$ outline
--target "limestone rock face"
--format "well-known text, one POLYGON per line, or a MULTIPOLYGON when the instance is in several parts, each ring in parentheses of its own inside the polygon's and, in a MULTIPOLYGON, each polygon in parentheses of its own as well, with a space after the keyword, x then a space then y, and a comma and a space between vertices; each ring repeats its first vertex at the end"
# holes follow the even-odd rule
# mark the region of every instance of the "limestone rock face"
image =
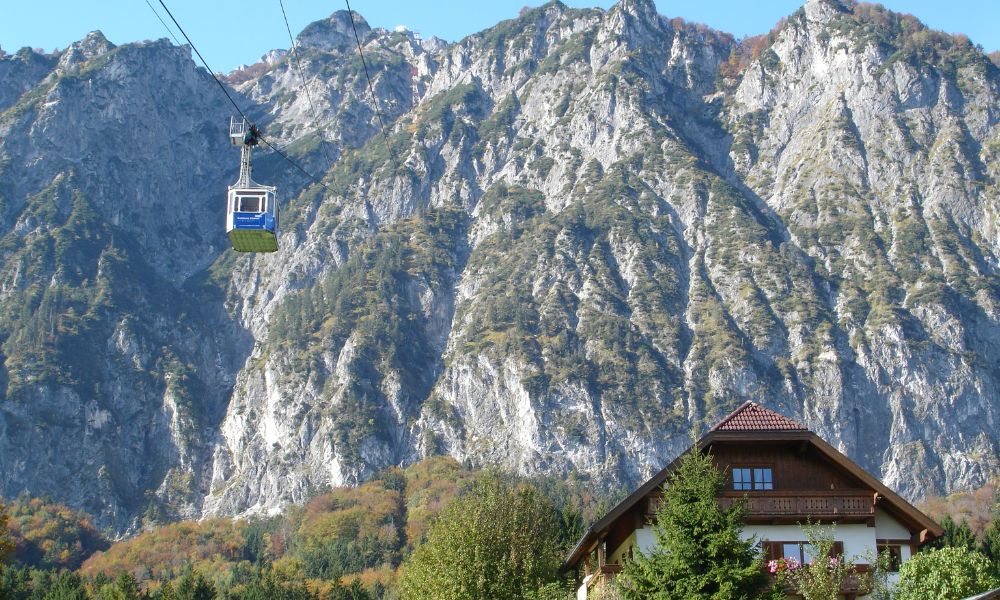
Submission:
POLYGON ((765 36, 739 43, 726 34, 660 15, 649 0, 624 0, 609 10, 574 10, 555 1, 453 44, 372 28, 355 14, 376 98, 371 97, 347 12, 313 24, 299 35, 296 55, 273 52, 235 81, 234 97, 270 139, 319 183, 265 148, 256 153, 254 178, 279 187, 282 231, 278 253, 254 256, 231 253, 222 230, 224 186, 236 178, 238 154, 226 145, 227 100, 184 50, 159 42, 115 46, 95 32, 60 55, 0 55, 0 392, 0 494, 44 493, 88 510, 121 531, 180 516, 270 513, 330 486, 359 483, 384 468, 436 453, 525 473, 580 473, 604 487, 633 486, 667 463, 703 430, 748 398, 801 420, 908 498, 976 486, 999 471, 996 426, 1000 320, 997 231, 1000 73, 974 46, 877 7, 812 0, 765 36))

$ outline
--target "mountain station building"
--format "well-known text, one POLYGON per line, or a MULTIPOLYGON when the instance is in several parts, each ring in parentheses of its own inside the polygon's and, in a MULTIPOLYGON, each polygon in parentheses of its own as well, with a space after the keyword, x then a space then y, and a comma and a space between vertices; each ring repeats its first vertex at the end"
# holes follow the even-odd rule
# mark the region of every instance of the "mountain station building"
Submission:
MULTIPOLYGON (((800 523, 836 524, 834 550, 855 561, 860 572, 868 569, 867 557, 888 550, 897 566, 911 557, 922 545, 944 534, 940 526, 881 482, 800 423, 753 402, 746 402, 718 423, 688 451, 711 452, 715 464, 726 477, 727 487, 717 500, 724 509, 745 497, 744 536, 759 539, 767 560, 789 558, 802 562, 808 557, 807 536, 800 523)), ((678 463, 677 458, 595 523, 582 537, 563 564, 563 570, 577 573, 577 600, 586 600, 589 590, 621 571, 623 559, 637 552, 646 552, 656 544, 651 527, 665 482, 678 463)), ((856 578, 846 581, 842 590, 847 600, 859 598, 860 590, 856 578)))

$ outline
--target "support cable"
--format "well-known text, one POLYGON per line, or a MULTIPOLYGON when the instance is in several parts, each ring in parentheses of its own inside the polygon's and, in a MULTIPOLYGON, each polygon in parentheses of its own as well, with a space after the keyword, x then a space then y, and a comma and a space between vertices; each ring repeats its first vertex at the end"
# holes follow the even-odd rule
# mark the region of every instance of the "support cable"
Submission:
POLYGON ((149 0, 145 0, 147 5, 157 18, 174 41, 178 47, 182 45, 174 33, 169 27, 158 12, 153 6, 149 0))
MULTIPOLYGON (((163 0, 159 0, 160 4, 196 54, 208 72, 222 90, 225 95, 236 110, 251 126, 255 126, 254 122, 250 119, 246 115, 236 102, 226 87, 210 67, 205 59, 168 8, 163 0)), ((311 174, 302 167, 281 150, 271 143, 268 139, 261 135, 260 140, 280 156, 309 178, 326 189, 328 192, 335 193, 325 183, 311 174)))
POLYGON ((360 39, 349 0, 345 0, 355 37, 359 53, 361 58, 369 88, 381 127, 382 134, 386 144, 387 149, 391 157, 393 153, 386 133, 385 125, 378 99, 375 94, 366 61, 364 57, 362 45, 360 39))
POLYGON ((334 161, 328 150, 320 133, 321 129, 319 125, 317 112, 310 93, 298 55, 296 47, 297 45, 293 37, 283 2, 283 0, 279 0, 279 3, 290 41, 292 58, 295 64, 313 116, 313 124, 316 130, 316 134, 320 139, 320 144, 323 149, 326 156, 331 165, 334 161))

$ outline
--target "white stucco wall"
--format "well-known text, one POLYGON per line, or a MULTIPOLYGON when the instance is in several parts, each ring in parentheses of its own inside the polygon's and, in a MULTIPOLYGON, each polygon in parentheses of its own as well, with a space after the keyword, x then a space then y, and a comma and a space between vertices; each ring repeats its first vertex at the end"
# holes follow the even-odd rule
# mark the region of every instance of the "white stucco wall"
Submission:
MULTIPOLYGON (((838 524, 832 530, 832 536, 835 541, 843 542, 845 557, 851 559, 856 563, 867 564, 865 557, 868 552, 874 553, 876 542, 876 528, 861 524, 838 524)), ((795 525, 747 525, 742 534, 744 540, 754 536, 760 541, 768 540, 772 541, 799 542, 808 542, 808 537, 802 527, 795 525)))
POLYGON ((910 532, 894 518, 884 511, 880 509, 876 509, 875 523, 876 535, 877 539, 905 540, 909 540, 911 536, 910 532))
MULTIPOLYGON (((835 540, 843 542, 845 556, 860 564, 867 564, 867 554, 874 551, 877 539, 909 539, 908 531, 888 515, 883 513, 876 517, 876 527, 870 527, 864 524, 842 524, 835 526, 833 536, 835 540)), ((747 525, 741 534, 745 540, 755 536, 758 541, 768 540, 793 542, 798 541, 805 542, 809 538, 799 525, 747 525)), ((635 540, 638 551, 645 553, 655 545, 655 539, 652 531, 648 526, 635 531, 635 540)), ((910 559, 910 548, 905 544, 902 548, 902 561, 910 559)))
POLYGON ((636 546, 638 551, 647 554, 649 550, 653 548, 656 544, 655 537, 650 527, 644 527, 635 531, 636 540, 636 546))
MULTIPOLYGON (((910 540, 910 532, 893 517, 877 508, 874 528, 864 524, 841 524, 834 526, 833 533, 834 540, 844 543, 844 555, 856 564, 868 564, 868 557, 875 554, 876 540, 910 540)), ((806 542, 808 538, 803 528, 797 525, 747 525, 741 534, 745 540, 755 536, 758 541, 768 540, 793 542, 797 541, 806 542)), ((635 542, 636 550, 645 554, 657 544, 651 527, 644 527, 636 530, 627 542, 628 546, 635 542)), ((903 562, 912 558, 909 544, 901 544, 901 558, 903 562)), ((898 581, 898 575, 890 575, 889 580, 892 585, 898 581)), ((608 549, 613 552, 618 549, 608 549)))
POLYGON ((631 546, 636 545, 636 535, 634 531, 617 549, 608 548, 609 555, 607 561, 610 564, 621 564, 622 558, 628 554, 628 550, 631 546))

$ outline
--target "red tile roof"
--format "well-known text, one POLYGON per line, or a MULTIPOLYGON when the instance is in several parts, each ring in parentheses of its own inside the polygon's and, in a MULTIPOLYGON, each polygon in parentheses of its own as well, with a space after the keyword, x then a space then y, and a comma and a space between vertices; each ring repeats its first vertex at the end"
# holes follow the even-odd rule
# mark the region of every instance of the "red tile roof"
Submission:
POLYGON ((747 401, 717 424, 710 429, 710 431, 764 431, 787 430, 809 430, 804 425, 757 404, 751 401, 747 401))

